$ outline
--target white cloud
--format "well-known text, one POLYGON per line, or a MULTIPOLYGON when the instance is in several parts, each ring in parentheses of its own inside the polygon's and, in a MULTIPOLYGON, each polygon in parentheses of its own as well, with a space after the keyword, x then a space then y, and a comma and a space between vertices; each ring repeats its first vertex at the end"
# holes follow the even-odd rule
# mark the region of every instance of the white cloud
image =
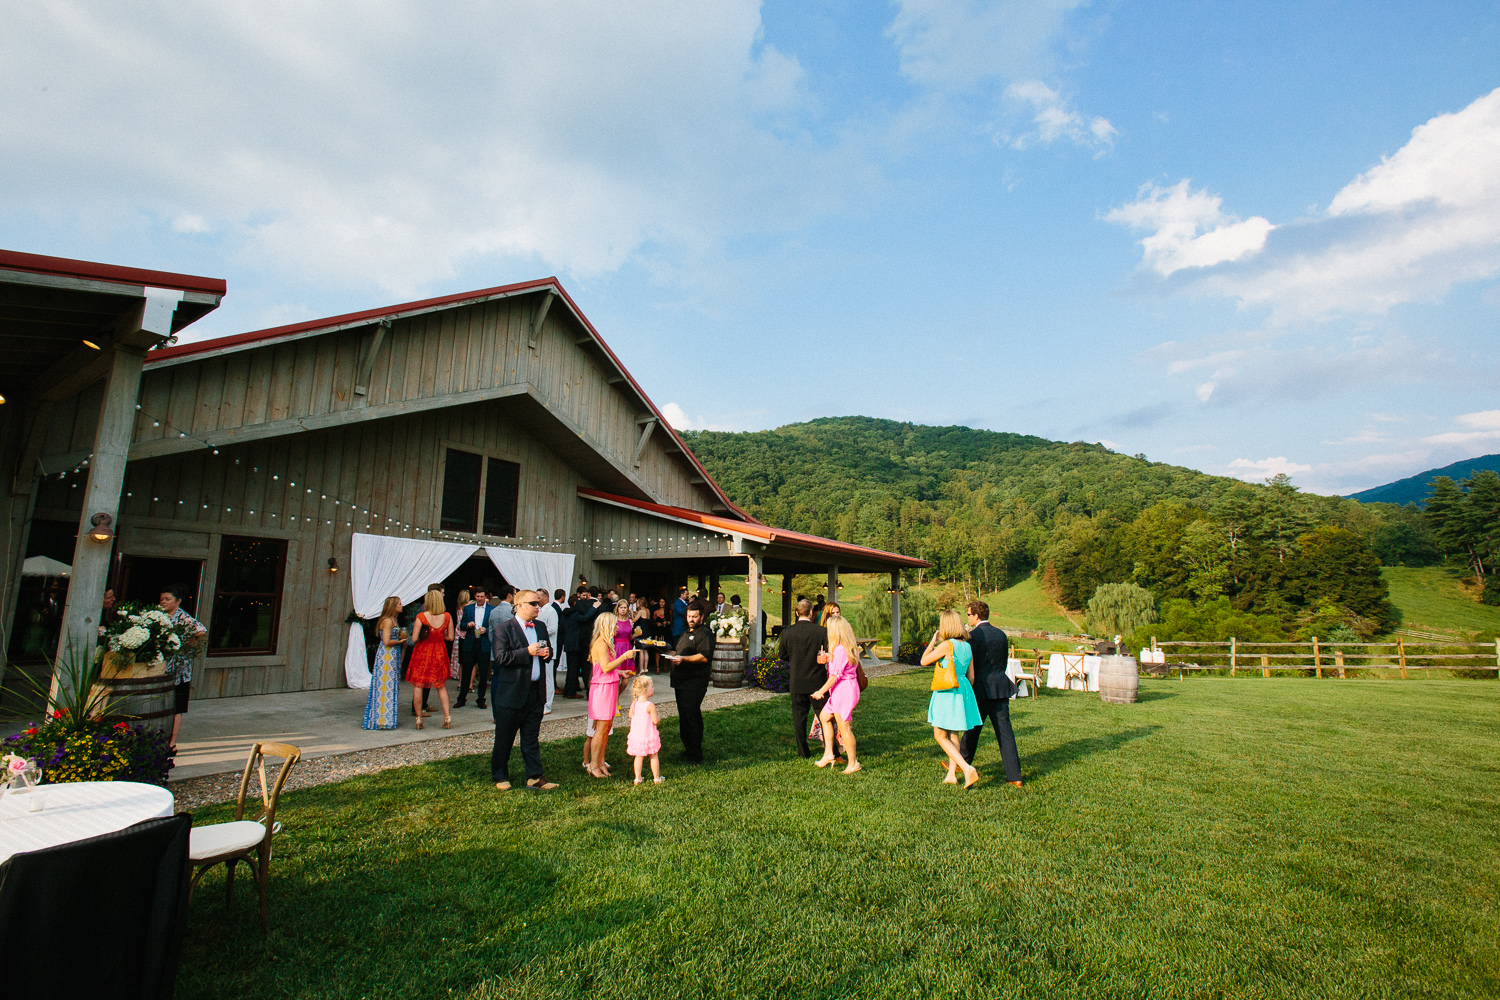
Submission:
POLYGON ((1203 191, 1192 191, 1187 178, 1170 188, 1162 188, 1149 183, 1141 187, 1136 200, 1107 213, 1106 220, 1126 225, 1138 230, 1152 230, 1152 234, 1141 240, 1146 264, 1164 278, 1184 268, 1201 268, 1242 259, 1260 252, 1274 226, 1262 216, 1241 220, 1222 211, 1222 198, 1203 191))
POLYGON ((1498 88, 1457 112, 1439 115, 1414 129, 1407 144, 1337 192, 1323 213, 1277 227, 1259 216, 1240 223, 1222 213, 1219 198, 1190 190, 1187 180, 1167 190, 1147 184, 1137 201, 1108 213, 1107 219, 1154 232, 1142 242, 1146 265, 1162 277, 1175 276, 1171 288, 1236 299, 1240 304, 1267 306, 1278 319, 1318 319, 1334 314, 1382 314, 1402 303, 1439 300, 1458 284, 1500 276, 1500 92, 1498 88))
POLYGON ((7 119, 0 136, 1 208, 138 224, 141 212, 185 233, 211 233, 238 259, 276 274, 338 287, 378 287, 393 295, 413 294, 481 261, 509 261, 504 273, 598 275, 635 258, 664 271, 722 258, 727 241, 748 234, 789 231, 867 195, 880 178, 856 135, 816 143, 796 124, 808 113, 798 63, 763 42, 757 0, 698 5, 668 2, 433 5, 411 1, 303 3, 269 0, 166 7, 41 0, 9 8, 0 41, 0 97, 7 119))
POLYGON ((1035 129, 1009 139, 1009 145, 1021 151, 1034 144, 1048 145, 1065 138, 1078 145, 1095 147, 1102 153, 1112 147, 1117 131, 1109 121, 1101 116, 1087 119, 1073 108, 1057 91, 1037 79, 1014 82, 1006 88, 1005 96, 1008 100, 1028 106, 1035 129))
POLYGON ((672 428, 679 430, 686 430, 695 429, 695 423, 680 405, 674 402, 667 402, 660 407, 661 414, 672 428))
POLYGON ((1241 458, 1231 461, 1227 467, 1231 475, 1249 481, 1261 481, 1282 474, 1292 475, 1312 471, 1312 466, 1289 461, 1286 457, 1280 456, 1254 461, 1241 458))
POLYGON ((897 0, 898 11, 886 34, 895 42, 903 77, 938 94, 991 96, 998 90, 998 103, 1009 118, 1025 118, 1029 126, 1015 134, 1008 126, 989 126, 997 141, 1018 150, 1064 140, 1103 153, 1111 148, 1118 131, 1105 117, 1083 115, 1057 89, 1042 81, 1055 70, 1055 51, 1065 34, 1069 15, 1087 0, 897 0))
POLYGON ((1458 415, 1453 422, 1461 429, 1441 433, 1423 438, 1425 442, 1432 444, 1459 445, 1471 445, 1500 441, 1500 409, 1458 415))

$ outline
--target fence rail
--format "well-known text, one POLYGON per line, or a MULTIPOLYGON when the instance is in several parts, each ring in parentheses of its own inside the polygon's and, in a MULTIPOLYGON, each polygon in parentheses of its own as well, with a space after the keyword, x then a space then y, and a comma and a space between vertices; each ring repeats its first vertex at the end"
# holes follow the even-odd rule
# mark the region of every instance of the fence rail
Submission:
POLYGON ((1241 670, 1258 670, 1267 678, 1273 669, 1309 671, 1322 678, 1324 670, 1335 671, 1340 678, 1347 677, 1347 670, 1375 668, 1399 669, 1404 680, 1411 670, 1448 669, 1493 670, 1500 679, 1500 638, 1493 643, 1476 643, 1443 639, 1411 642, 1399 634, 1396 642, 1326 642, 1314 637, 1308 642, 1243 642, 1234 637, 1226 642, 1174 641, 1158 642, 1153 636, 1151 651, 1161 654, 1144 668, 1177 669, 1180 678, 1186 670, 1228 670, 1233 677, 1241 670))

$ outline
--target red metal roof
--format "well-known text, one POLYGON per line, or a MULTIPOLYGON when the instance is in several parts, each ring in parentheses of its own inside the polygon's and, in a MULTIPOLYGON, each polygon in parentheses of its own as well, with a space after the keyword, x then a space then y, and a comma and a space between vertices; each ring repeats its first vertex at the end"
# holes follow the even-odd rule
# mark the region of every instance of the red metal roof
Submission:
POLYGON ((225 279, 205 277, 48 256, 0 249, 0 269, 11 270, 125 284, 203 292, 224 296, 227 290, 225 279))
POLYGON ((905 567, 920 568, 930 567, 930 562, 917 558, 824 538, 819 536, 767 526, 759 522, 748 523, 688 509, 633 499, 608 493, 587 487, 577 487, 580 495, 703 525, 707 527, 752 537, 768 544, 777 542, 825 551, 876 559, 905 567))
POLYGON ((217 354, 230 350, 247 349, 283 338, 310 335, 485 300, 490 298, 551 287, 588 331, 682 451, 710 488, 729 509, 749 523, 760 523, 732 502, 614 353, 554 275, 547 278, 448 295, 217 338, 176 345, 154 350, 147 357, 146 365, 203 354, 217 354))

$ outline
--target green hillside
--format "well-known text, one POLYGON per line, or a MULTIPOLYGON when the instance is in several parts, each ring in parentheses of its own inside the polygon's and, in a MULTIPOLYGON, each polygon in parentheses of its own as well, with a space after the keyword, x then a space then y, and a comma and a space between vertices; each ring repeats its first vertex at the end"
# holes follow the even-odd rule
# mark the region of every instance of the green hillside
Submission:
POLYGON ((1031 630, 1066 633, 1077 631, 1082 625, 1064 616, 1049 595, 1043 590, 1037 577, 1033 575, 1002 591, 985 596, 991 608, 990 621, 1006 626, 1031 630))
POLYGON ((1403 612, 1403 627, 1422 630, 1492 633, 1500 632, 1500 607, 1487 606, 1476 601, 1459 586, 1457 571, 1438 567, 1415 568, 1405 567, 1387 567, 1381 572, 1390 589, 1391 601, 1403 612))
POLYGON ((1431 492, 1433 481, 1443 475, 1460 482, 1479 471, 1488 470, 1500 472, 1500 454, 1492 454, 1463 460, 1441 468, 1431 469, 1414 476, 1352 494, 1350 498, 1366 502, 1377 502, 1397 504, 1416 503, 1423 506, 1431 492))

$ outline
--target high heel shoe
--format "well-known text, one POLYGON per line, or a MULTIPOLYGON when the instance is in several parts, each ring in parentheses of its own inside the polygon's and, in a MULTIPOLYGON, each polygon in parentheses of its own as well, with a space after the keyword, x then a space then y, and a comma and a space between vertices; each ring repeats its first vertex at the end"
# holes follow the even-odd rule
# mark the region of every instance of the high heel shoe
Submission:
POLYGON ((415 728, 418 730, 422 730, 424 727, 423 720, 424 716, 418 715, 415 721, 415 728))
POLYGON ((444 715, 444 720, 442 724, 442 729, 451 729, 451 716, 444 715))

